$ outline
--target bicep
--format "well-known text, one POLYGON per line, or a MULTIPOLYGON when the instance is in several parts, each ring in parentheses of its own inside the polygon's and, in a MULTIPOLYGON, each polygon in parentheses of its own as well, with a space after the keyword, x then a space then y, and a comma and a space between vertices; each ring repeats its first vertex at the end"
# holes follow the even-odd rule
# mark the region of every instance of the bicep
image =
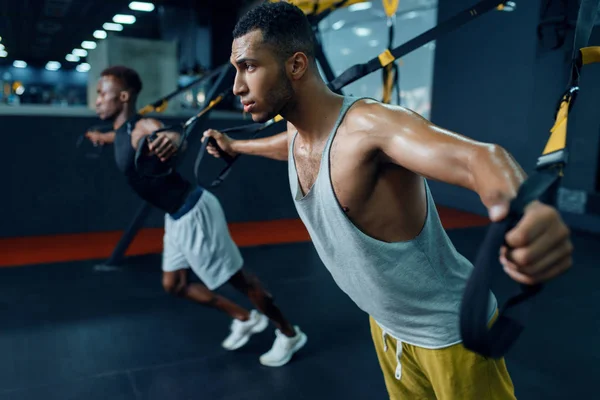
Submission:
POLYGON ((469 188, 472 184, 471 161, 479 152, 485 151, 490 145, 476 141, 437 126, 411 111, 401 108, 385 107, 379 119, 375 145, 382 156, 382 161, 394 163, 425 177, 436 180, 469 188))

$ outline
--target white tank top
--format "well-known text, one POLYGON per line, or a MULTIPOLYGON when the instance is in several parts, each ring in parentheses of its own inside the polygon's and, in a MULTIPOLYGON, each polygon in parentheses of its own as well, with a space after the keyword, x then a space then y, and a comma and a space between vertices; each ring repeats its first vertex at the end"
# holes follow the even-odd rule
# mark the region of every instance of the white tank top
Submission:
MULTIPOLYGON (((297 132, 290 143, 288 163, 290 185, 296 208, 309 233, 318 254, 337 284, 360 308, 371 316, 385 332, 400 341, 426 348, 441 348, 461 342, 459 328, 459 310, 464 289, 473 267, 467 259, 457 252, 443 228, 426 181, 425 185, 427 196, 427 217, 422 231, 413 240, 391 243, 384 242, 366 235, 353 224, 340 206, 334 193, 330 176, 330 150, 335 134, 347 111, 358 98, 346 97, 339 116, 324 148, 317 178, 309 192, 304 197, 299 185, 293 152, 297 132)), ((490 291, 490 319, 498 306, 495 297, 490 291)))

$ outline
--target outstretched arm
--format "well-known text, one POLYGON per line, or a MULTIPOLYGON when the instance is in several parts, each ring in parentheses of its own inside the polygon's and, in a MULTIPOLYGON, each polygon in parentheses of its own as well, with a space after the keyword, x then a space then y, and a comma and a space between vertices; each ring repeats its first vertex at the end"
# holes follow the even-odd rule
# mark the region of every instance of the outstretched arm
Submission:
POLYGON ((85 137, 89 139, 94 145, 101 145, 110 144, 114 143, 115 137, 115 132, 113 131, 108 132, 104 133, 97 131, 89 131, 85 133, 85 137))
MULTIPOLYGON (((219 147, 232 157, 234 157, 239 154, 245 154, 264 157, 276 160, 287 161, 288 157, 288 133, 287 131, 271 136, 259 139, 239 140, 232 139, 227 135, 215 130, 209 129, 204 134, 203 140, 207 140, 208 137, 213 137, 216 141, 219 147)), ((216 158, 220 157, 218 151, 211 145, 207 145, 207 151, 216 158)))
POLYGON ((372 144, 380 153, 382 161, 394 163, 425 177, 466 188, 476 192, 489 211, 491 220, 497 220, 503 217, 502 206, 516 196, 518 189, 526 178, 526 174, 510 154, 499 145, 480 142, 441 128, 433 124, 412 111, 400 107, 375 105, 366 105, 366 107, 377 107, 376 114, 368 114, 377 119, 375 132, 372 139, 372 144))
MULTIPOLYGON (((506 150, 497 145, 479 142, 438 127, 412 112, 399 107, 371 104, 364 104, 364 115, 374 127, 373 134, 368 136, 365 143, 368 150, 378 154, 381 162, 394 163, 425 177, 464 187, 475 191, 487 208, 491 219, 498 222, 508 214, 510 201, 515 197, 520 186, 526 177, 522 169, 506 150)), ((517 281, 526 284, 534 284, 553 278, 571 267, 572 247, 569 230, 554 207, 535 201, 528 205, 521 220, 505 236, 507 246, 501 249, 500 261, 508 275, 517 281)))

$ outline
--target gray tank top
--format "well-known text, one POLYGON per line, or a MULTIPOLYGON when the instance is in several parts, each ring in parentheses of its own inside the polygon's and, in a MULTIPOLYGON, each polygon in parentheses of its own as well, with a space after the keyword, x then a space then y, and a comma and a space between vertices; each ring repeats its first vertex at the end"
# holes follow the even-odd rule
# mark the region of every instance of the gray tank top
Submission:
MULTIPOLYGON (((383 242, 366 235, 353 224, 341 208, 334 193, 330 176, 330 150, 335 134, 347 111, 358 98, 346 97, 337 121, 325 145, 317 178, 309 192, 304 197, 299 185, 293 152, 297 131, 290 143, 288 163, 290 185, 296 208, 309 233, 318 254, 339 287, 364 311, 374 318, 384 332, 400 341, 426 348, 441 348, 460 342, 459 323, 459 310, 464 288, 473 266, 467 259, 457 252, 443 228, 426 181, 425 186, 427 197, 427 216, 422 231, 413 240, 391 243, 383 242)), ((497 307, 496 297, 490 292, 489 318, 491 319, 497 307)))

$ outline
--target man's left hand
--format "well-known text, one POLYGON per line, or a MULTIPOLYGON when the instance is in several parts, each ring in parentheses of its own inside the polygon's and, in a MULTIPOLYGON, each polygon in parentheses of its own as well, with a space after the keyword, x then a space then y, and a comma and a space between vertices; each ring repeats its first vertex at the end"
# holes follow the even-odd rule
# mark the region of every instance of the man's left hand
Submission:
POLYGON ((158 133, 156 139, 148 144, 149 149, 151 154, 156 154, 162 162, 166 161, 175 154, 178 150, 178 144, 175 140, 171 138, 165 133, 158 133))
POLYGON ((572 266, 572 257, 573 247, 570 236, 570 231, 555 208, 536 201, 528 205, 523 216, 514 228, 506 233, 505 239, 507 246, 502 247, 500 253, 500 262, 503 266, 506 273, 514 280, 521 283, 531 285, 545 282, 563 273, 572 266))

